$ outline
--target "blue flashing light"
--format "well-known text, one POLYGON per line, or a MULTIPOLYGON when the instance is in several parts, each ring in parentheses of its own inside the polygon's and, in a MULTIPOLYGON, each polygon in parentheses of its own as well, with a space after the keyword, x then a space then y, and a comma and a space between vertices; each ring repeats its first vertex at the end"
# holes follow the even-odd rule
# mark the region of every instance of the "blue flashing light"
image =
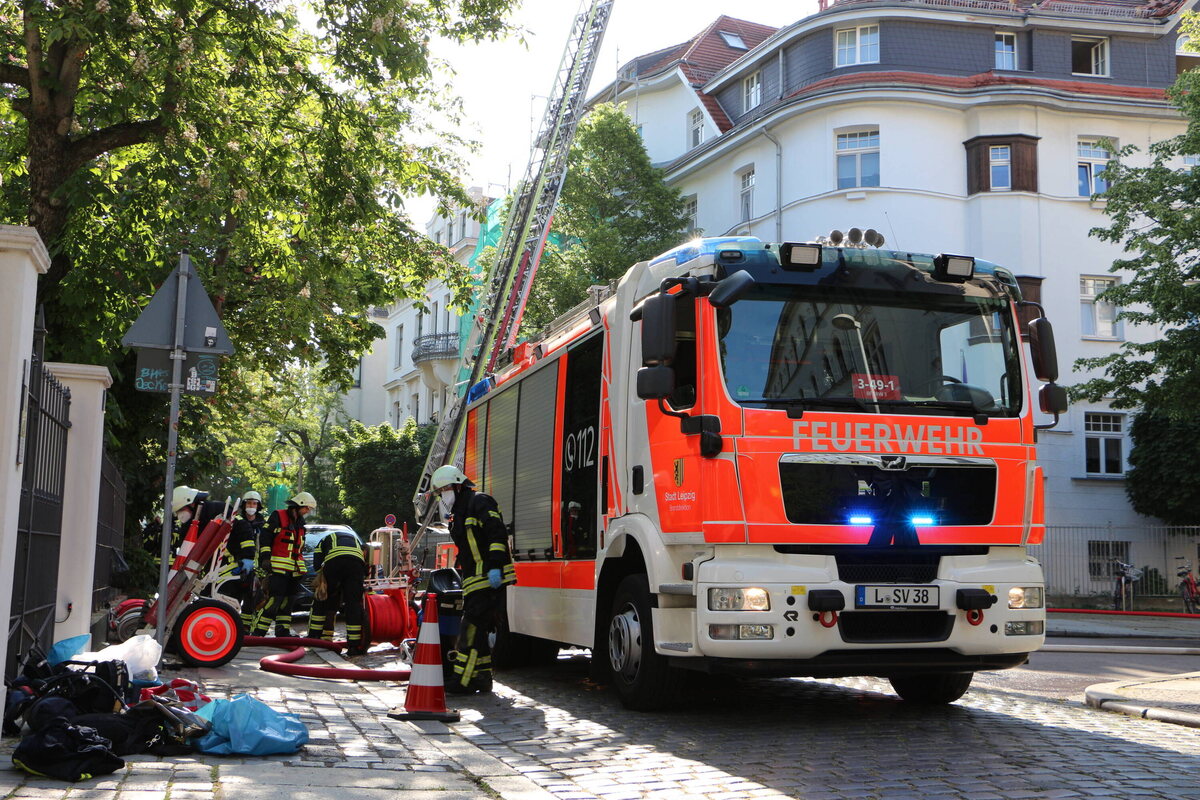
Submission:
POLYGON ((650 260, 651 265, 673 259, 679 264, 684 264, 702 255, 709 254, 715 255, 722 250, 763 251, 763 243, 759 238, 748 236, 731 236, 729 237, 720 237, 698 238, 670 250, 650 260))
POLYGON ((849 517, 849 524, 854 525, 873 525, 873 518, 865 515, 854 515, 849 517))
POLYGON ((927 526, 935 524, 932 516, 915 516, 910 519, 912 525, 917 526, 927 526))

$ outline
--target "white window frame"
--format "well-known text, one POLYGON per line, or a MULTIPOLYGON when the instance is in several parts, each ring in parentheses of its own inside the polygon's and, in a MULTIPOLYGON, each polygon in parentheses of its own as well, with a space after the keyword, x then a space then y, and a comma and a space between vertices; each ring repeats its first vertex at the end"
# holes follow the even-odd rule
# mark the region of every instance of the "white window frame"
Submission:
POLYGON ((688 220, 688 224, 687 233, 694 233, 698 228, 697 222, 698 216, 698 199, 696 195, 692 195, 684 198, 684 213, 688 220))
POLYGON ((748 112, 762 103, 762 76, 761 71, 756 71, 743 80, 742 86, 743 100, 743 113, 748 112))
POLYGON ((880 26, 875 24, 835 30, 835 67, 855 66, 859 64, 880 63, 880 26))
POLYGON ((754 193, 756 182, 755 168, 751 166, 738 172, 739 200, 739 222, 746 222, 754 218, 754 193))
POLYGON ((1077 167, 1076 174, 1077 190, 1080 197, 1090 197, 1095 194, 1099 194, 1107 189, 1108 183, 1100 174, 1111 158, 1112 149, 1101 146, 1101 141, 1099 137, 1080 137, 1077 142, 1077 167), (1086 194, 1078 190, 1081 175, 1086 175, 1086 181, 1090 191, 1086 194))
POLYGON ((404 324, 396 325, 395 331, 396 339, 396 348, 395 367, 400 368, 403 364, 403 352, 404 330, 404 324))
POLYGON ((1010 191, 1012 187, 1012 149, 1010 145, 989 145, 989 185, 991 191, 1010 191), (1004 169, 1005 183, 997 183, 997 168, 1004 169))
POLYGON ((1125 439, 1126 425, 1125 414, 1108 411, 1084 411, 1084 473, 1089 476, 1098 476, 1111 477, 1124 476, 1126 471, 1126 452, 1125 439), (1112 455, 1116 455, 1117 471, 1108 470, 1107 465, 1112 455), (1097 469, 1089 469, 1089 459, 1094 448, 1097 469))
POLYGON ((1080 275, 1080 298, 1081 334, 1083 338, 1116 341, 1123 340, 1123 325, 1119 318, 1120 308, 1108 301, 1096 299, 1104 290, 1118 285, 1119 280, 1113 276, 1080 275))
MULTIPOLYGON (((1071 41, 1072 52, 1077 43, 1090 43, 1092 47, 1090 58, 1091 70, 1086 72, 1076 72, 1072 69, 1072 74, 1096 77, 1110 77, 1110 40, 1106 37, 1072 36, 1071 41)), ((1073 63, 1074 59, 1073 51, 1070 56, 1073 63)))
POLYGON ((1014 71, 1018 69, 1018 63, 1017 38, 1016 33, 996 31, 994 38, 994 69, 1014 71), (1007 49, 1002 45, 1008 44, 1007 49))
POLYGON ((718 33, 729 48, 741 50, 748 50, 749 48, 739 34, 728 31, 719 30, 718 33))
MULTIPOLYGON (((880 131, 878 127, 835 132, 835 162, 834 167, 835 187, 839 190, 859 189, 869 185, 863 183, 862 156, 873 153, 881 158, 880 131), (855 175, 853 185, 841 186, 840 164, 843 157, 853 157, 855 164, 855 175)), ((881 180, 869 186, 874 187, 881 185, 881 180)))
POLYGON ((451 332, 451 325, 453 317, 450 306, 451 306, 451 297, 448 293, 444 298, 443 307, 445 318, 445 330, 447 333, 451 332))
POLYGON ((688 140, 689 148, 693 148, 698 146, 704 142, 705 135, 704 122, 704 115, 702 109, 695 109, 689 112, 688 121, 688 140))

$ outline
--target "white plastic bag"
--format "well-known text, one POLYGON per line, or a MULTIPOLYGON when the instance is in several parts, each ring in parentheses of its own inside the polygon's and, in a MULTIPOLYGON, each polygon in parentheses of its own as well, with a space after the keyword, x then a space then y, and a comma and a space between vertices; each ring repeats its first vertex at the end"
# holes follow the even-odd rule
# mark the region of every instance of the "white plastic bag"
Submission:
POLYGON ((161 645, 151 635, 141 634, 132 637, 124 642, 109 646, 97 652, 79 654, 73 658, 78 661, 98 661, 121 660, 126 663, 130 676, 133 680, 150 681, 157 681, 157 667, 162 651, 161 645))

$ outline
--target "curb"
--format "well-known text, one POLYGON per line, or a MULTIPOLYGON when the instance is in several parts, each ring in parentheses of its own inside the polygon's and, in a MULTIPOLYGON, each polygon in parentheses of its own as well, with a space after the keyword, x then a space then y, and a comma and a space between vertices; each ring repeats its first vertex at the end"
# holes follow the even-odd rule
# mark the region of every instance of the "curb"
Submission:
POLYGON ((1161 647, 1114 645, 1110 646, 1102 645, 1045 645, 1036 652, 1065 652, 1088 653, 1141 654, 1172 655, 1184 655, 1195 656, 1200 655, 1200 648, 1178 647, 1161 647))
POLYGON ((1122 688, 1145 685, 1147 681, 1127 681, 1098 684, 1087 687, 1084 692, 1086 704, 1097 709, 1139 718, 1180 725, 1200 729, 1200 713, 1155 706, 1148 706, 1119 693, 1122 688))

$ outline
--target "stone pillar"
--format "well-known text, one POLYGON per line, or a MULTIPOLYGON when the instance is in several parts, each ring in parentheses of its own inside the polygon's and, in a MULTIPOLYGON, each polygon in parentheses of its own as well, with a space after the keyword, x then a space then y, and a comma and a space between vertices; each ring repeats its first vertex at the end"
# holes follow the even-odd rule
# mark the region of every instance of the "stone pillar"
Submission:
MULTIPOLYGON (((28 377, 31 357, 38 276, 48 270, 50 263, 48 253, 35 229, 21 226, 0 225, 0 374, 0 619, 7 631, 11 608, 23 459, 23 394, 28 377)), ((7 663, 7 635, 0 638, 0 665, 7 663)))
POLYGON ((100 484, 103 449, 105 393, 113 382, 108 368, 100 366, 51 362, 44 365, 71 393, 71 424, 67 441, 62 527, 58 576, 58 597, 54 641, 90 632, 100 484))

